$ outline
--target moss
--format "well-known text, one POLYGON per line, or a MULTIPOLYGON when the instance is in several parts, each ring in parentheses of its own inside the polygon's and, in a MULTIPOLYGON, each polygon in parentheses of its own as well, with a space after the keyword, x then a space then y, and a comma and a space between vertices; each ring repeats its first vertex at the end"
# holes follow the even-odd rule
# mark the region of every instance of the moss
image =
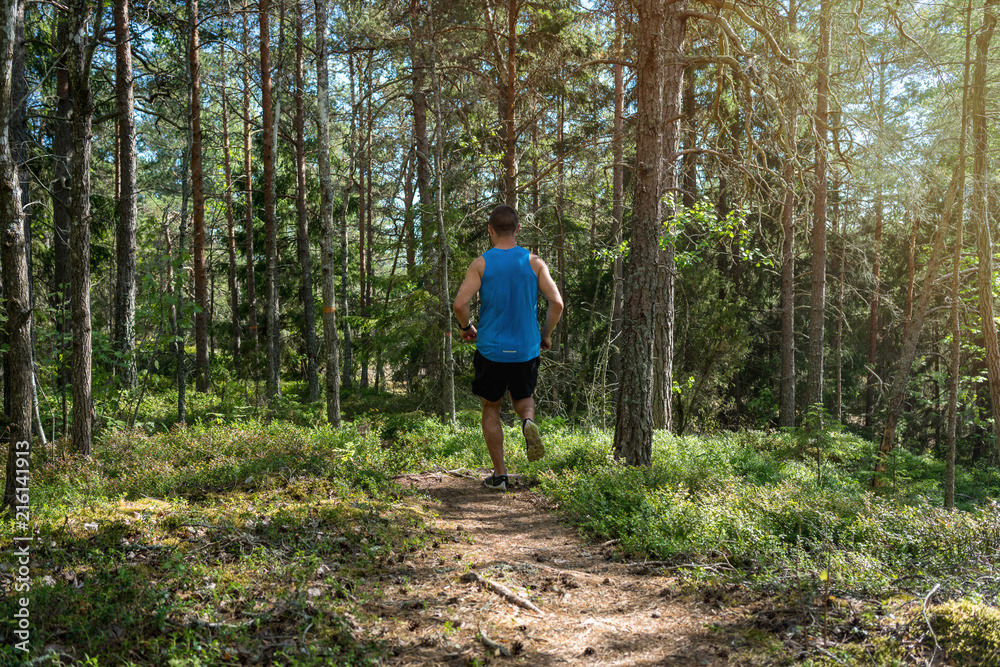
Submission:
POLYGON ((943 603, 932 608, 930 616, 931 624, 939 642, 953 662, 971 667, 1000 667, 1000 609, 965 601, 943 603))

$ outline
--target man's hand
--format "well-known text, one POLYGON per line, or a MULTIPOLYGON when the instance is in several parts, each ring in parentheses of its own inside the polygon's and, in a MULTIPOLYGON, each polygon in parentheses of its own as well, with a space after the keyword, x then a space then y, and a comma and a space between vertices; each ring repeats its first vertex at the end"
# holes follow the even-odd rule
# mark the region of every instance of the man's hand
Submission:
POLYGON ((477 336, 477 330, 475 326, 470 324, 471 328, 467 330, 461 331, 462 340, 468 342, 472 342, 476 340, 477 336))
POLYGON ((552 345, 550 336, 541 336, 540 346, 541 350, 550 350, 552 345))

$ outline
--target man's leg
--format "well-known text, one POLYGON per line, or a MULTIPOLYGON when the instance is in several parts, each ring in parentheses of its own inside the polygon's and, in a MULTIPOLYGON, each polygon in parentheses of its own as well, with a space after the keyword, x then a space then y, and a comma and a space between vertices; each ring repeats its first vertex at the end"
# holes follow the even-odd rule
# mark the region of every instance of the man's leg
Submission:
POLYGON ((526 443, 526 454, 529 461, 536 461, 544 456, 545 450, 538 427, 534 422, 535 404, 533 396, 515 400, 511 396, 514 409, 522 421, 522 430, 526 443))
POLYGON ((526 419, 534 420, 535 408, 535 402, 533 396, 529 396, 529 397, 516 400, 511 397, 513 408, 523 422, 526 419))
POLYGON ((494 402, 481 397, 482 405, 482 429, 494 470, 494 476, 507 475, 504 461, 503 430, 500 418, 500 413, 502 398, 494 402))

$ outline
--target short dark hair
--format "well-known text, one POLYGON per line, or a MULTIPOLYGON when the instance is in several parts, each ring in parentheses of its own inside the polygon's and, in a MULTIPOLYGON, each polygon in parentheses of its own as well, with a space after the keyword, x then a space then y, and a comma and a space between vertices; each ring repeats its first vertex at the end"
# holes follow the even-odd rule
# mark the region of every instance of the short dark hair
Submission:
POLYGON ((517 212, 514 208, 508 205, 500 205, 493 209, 490 215, 488 223, 498 235, 505 236, 513 234, 519 225, 517 212))

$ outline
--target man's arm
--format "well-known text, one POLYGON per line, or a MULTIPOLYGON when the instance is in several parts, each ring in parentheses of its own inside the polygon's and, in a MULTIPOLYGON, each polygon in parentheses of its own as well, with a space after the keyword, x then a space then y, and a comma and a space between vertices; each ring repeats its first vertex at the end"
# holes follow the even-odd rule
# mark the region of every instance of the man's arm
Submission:
MULTIPOLYGON (((454 312, 460 327, 465 327, 471 325, 471 315, 470 302, 481 287, 482 276, 485 265, 485 261, 481 255, 469 265, 466 275, 456 295, 453 307, 454 312)), ((462 339, 468 341, 475 341, 477 334, 477 329, 473 326, 468 331, 462 331, 462 339)))
POLYGON ((532 256, 531 261, 538 278, 539 289, 548 301, 545 324, 541 332, 541 349, 546 350, 551 349, 551 335, 561 317, 564 307, 564 303, 557 286, 552 278, 544 261, 539 256, 532 256))

